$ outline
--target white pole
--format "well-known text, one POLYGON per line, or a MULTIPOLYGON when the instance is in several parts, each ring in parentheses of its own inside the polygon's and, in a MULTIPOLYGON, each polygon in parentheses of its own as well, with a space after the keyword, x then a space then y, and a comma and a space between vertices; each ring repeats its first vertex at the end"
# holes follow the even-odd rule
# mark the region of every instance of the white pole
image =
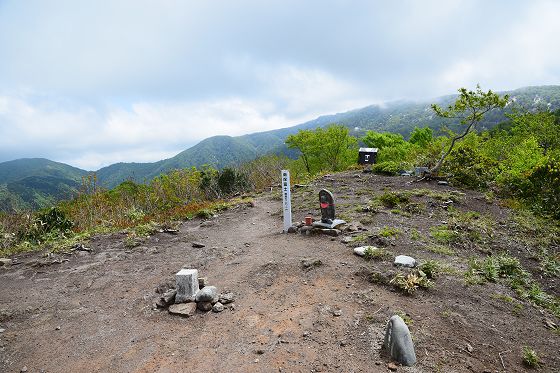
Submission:
POLYGON ((289 170, 282 170, 282 185, 283 207, 283 214, 284 230, 285 234, 292 225, 291 199, 290 182, 290 177, 289 170))

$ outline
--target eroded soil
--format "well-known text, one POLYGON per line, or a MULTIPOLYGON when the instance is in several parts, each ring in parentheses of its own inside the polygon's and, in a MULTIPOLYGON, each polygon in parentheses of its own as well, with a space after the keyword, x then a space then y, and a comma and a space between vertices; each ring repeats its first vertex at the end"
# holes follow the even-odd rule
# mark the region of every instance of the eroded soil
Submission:
MULTIPOLYGON (((410 178, 393 178, 350 172, 323 178, 313 184, 294 190, 294 220, 301 220, 310 212, 319 217, 317 193, 324 186, 336 195, 340 216, 362 222, 367 231, 354 233, 356 238, 372 239, 358 234, 374 234, 384 227, 397 227, 401 232, 387 241, 386 249, 393 255, 406 254, 421 260, 438 259, 455 269, 436 278, 434 287, 406 296, 387 285, 370 283, 371 271, 392 271, 392 259, 368 262, 353 254, 352 248, 361 242, 357 239, 349 245, 341 243, 342 236, 335 238, 321 235, 283 234, 278 192, 256 196, 254 206, 239 205, 202 224, 199 219, 182 223, 177 235, 158 233, 144 241, 140 247, 126 249, 124 232, 97 237, 86 243, 92 253, 78 251, 66 256, 45 257, 43 252, 18 257, 20 264, 0 270, 0 327, 6 329, 0 336, 0 372, 19 372, 24 366, 31 372, 383 372, 391 360, 380 351, 386 321, 395 313, 405 314, 414 340, 418 362, 413 368, 399 367, 400 372, 513 372, 526 370, 522 363, 522 346, 534 348, 542 359, 542 372, 560 372, 560 335, 545 326, 546 319, 559 323, 553 316, 518 299, 508 285, 497 283, 467 286, 461 274, 470 255, 487 255, 478 248, 457 248, 452 256, 425 250, 430 228, 446 218, 447 211, 440 201, 421 196, 416 201, 425 207, 409 216, 383 209, 374 213, 359 210, 379 191, 423 188, 442 192, 456 189, 431 183, 409 184, 410 178), (233 307, 219 313, 198 313, 190 319, 172 316, 153 307, 158 285, 174 280, 174 274, 183 266, 196 269, 221 291, 230 290, 237 296, 233 307), (522 307, 515 307, 502 296, 513 297, 522 307), (205 243, 205 248, 192 248, 192 241, 205 243), (305 259, 318 264, 304 267, 305 259)), ((455 210, 476 211, 493 219, 504 232, 495 234, 487 250, 508 249, 530 267, 522 243, 508 239, 509 211, 485 200, 481 194, 465 191, 461 200, 454 203, 455 210)), ((553 293, 558 291, 555 279, 542 279, 543 288, 553 293)))

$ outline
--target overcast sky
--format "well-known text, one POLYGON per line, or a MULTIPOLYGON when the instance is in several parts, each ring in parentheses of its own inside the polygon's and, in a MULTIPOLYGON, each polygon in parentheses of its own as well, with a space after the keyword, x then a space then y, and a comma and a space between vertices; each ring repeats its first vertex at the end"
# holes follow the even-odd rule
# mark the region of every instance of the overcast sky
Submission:
POLYGON ((527 85, 560 84, 560 1, 469 0, 413 1, 301 1, 254 1, 94 0, 88 1, 0 0, 0 162, 23 157, 43 157, 91 170, 117 162, 145 162, 168 158, 212 135, 238 135, 295 125, 319 116, 398 99, 427 99, 455 92, 460 87, 473 88, 479 82, 483 89, 506 90, 527 85))

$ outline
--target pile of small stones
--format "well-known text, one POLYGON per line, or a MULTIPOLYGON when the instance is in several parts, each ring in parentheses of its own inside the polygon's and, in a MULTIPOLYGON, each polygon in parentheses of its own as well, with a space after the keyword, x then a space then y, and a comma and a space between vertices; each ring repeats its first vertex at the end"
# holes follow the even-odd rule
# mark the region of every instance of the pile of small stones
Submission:
POLYGON ((288 228, 288 233, 299 233, 307 235, 311 235, 320 234, 327 235, 333 237, 337 237, 343 233, 351 233, 363 231, 367 231, 367 229, 360 224, 355 223, 347 224, 343 224, 334 228, 323 228, 315 227, 311 225, 307 225, 302 221, 295 224, 288 228))
POLYGON ((232 311, 235 307, 233 303, 235 299, 234 294, 230 292, 219 293, 217 288, 206 284, 206 278, 200 277, 198 279, 199 289, 194 296, 186 299, 178 299, 175 285, 166 284, 160 285, 155 292, 160 294, 154 305, 156 309, 167 309, 170 314, 186 317, 194 316, 197 310, 204 313, 210 311, 217 313, 224 311, 227 307, 232 311))

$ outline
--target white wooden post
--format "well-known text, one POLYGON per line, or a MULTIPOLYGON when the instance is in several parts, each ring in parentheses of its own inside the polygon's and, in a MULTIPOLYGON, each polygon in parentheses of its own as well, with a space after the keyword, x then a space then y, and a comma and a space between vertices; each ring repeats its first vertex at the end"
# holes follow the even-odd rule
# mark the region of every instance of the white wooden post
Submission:
POLYGON ((290 181, 290 177, 289 170, 282 170, 282 185, 283 207, 283 214, 284 230, 285 234, 292 225, 291 199, 290 181))

